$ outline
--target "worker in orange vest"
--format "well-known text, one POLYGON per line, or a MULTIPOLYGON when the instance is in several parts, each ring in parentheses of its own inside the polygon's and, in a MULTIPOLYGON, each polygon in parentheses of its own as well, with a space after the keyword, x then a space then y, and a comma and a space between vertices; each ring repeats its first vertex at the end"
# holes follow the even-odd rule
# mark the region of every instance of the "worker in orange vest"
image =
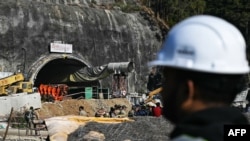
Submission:
POLYGON ((56 90, 57 98, 58 102, 60 99, 59 98, 61 94, 61 89, 59 84, 56 90))
POLYGON ((57 86, 53 86, 55 87, 52 87, 52 96, 53 96, 56 101, 57 99, 57 94, 58 96, 57 91, 57 86))
POLYGON ((44 90, 43 89, 44 85, 42 84, 40 84, 39 88, 39 92, 41 96, 41 97, 42 102, 45 98, 44 95, 44 90))
POLYGON ((44 94, 43 89, 43 84, 40 84, 39 88, 39 92, 42 96, 44 94))
POLYGON ((44 98, 46 102, 47 100, 48 102, 48 85, 43 85, 44 98))
POLYGON ((52 93, 52 87, 53 86, 49 85, 47 91, 48 91, 48 95, 51 95, 52 93))

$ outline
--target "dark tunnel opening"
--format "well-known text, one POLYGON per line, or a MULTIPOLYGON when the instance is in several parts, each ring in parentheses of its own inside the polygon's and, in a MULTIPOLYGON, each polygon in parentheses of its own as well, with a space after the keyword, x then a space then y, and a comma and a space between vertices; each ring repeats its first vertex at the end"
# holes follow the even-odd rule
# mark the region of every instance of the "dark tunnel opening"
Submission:
POLYGON ((100 86, 100 85, 99 81, 94 81, 76 82, 72 82, 69 80, 70 74, 72 74, 79 70, 80 69, 86 66, 85 64, 77 60, 73 59, 56 59, 47 63, 38 73, 34 82, 34 86, 38 88, 42 84, 50 85, 65 84, 68 86, 68 94, 66 95, 72 95, 72 98, 77 98, 81 96, 85 89, 85 87, 96 87, 100 86))

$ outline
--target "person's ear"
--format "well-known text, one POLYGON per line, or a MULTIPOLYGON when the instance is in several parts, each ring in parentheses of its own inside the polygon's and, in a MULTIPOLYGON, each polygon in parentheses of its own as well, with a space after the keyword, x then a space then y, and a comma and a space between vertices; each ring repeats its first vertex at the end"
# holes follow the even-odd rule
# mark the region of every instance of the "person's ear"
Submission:
POLYGON ((185 101, 183 102, 182 107, 184 109, 188 109, 192 108, 194 100, 195 91, 194 84, 192 80, 188 80, 186 81, 187 89, 187 97, 185 101))

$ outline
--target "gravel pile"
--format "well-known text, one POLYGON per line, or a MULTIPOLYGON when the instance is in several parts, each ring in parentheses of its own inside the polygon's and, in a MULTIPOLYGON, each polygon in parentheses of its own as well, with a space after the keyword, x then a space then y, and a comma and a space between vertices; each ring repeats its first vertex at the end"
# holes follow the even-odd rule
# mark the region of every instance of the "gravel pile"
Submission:
MULTIPOLYGON (((132 122, 128 122, 117 124, 105 124, 93 122, 91 122, 84 126, 82 126, 68 136, 68 141, 123 141, 168 141, 169 139, 168 137, 173 128, 173 125, 162 117, 158 118, 154 117, 147 116, 149 117, 138 117, 132 118, 136 121, 132 122)), ((8 135, 5 141, 45 141, 47 137, 31 136, 26 136, 8 135)), ((249 113, 245 113, 246 117, 250 120, 250 113, 248 112, 249 113)), ((2 137, 0 137, 0 141, 2 140, 2 137)))
MULTIPOLYGON (((168 137, 174 126, 168 121, 163 118, 164 117, 159 118, 153 117, 138 117, 134 118, 135 122, 128 123, 114 124, 107 124, 93 123, 95 122, 90 123, 85 126, 81 127, 73 133, 69 135, 68 139, 71 141, 71 140, 78 141, 90 141, 88 140, 97 141, 101 141, 105 139, 107 141, 168 141, 169 139, 168 137), (92 137, 91 134, 91 130, 92 131, 92 137), (93 134, 94 130, 95 134, 93 134)), ((245 114, 249 121, 250 121, 250 112, 246 113, 245 114)))
POLYGON ((173 126, 163 118, 151 117, 136 117, 134 118, 135 122, 128 122, 117 124, 104 124, 92 122, 87 124, 87 125, 81 127, 73 133, 69 135, 68 140, 80 141, 84 141, 91 140, 100 141, 104 139, 107 141, 156 141, 154 140, 161 141, 166 141, 168 140, 168 136, 171 131, 173 128, 173 126))

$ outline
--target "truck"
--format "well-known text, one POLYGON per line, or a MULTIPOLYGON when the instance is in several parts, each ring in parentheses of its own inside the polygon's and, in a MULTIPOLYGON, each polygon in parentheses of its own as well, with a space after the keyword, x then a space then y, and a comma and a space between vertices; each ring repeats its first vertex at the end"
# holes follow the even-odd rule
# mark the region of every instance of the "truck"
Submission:
POLYGON ((25 82, 24 79, 24 75, 21 73, 18 73, 11 75, 0 79, 0 96, 3 96, 11 94, 19 93, 23 92, 32 93, 33 91, 33 86, 32 82, 25 82))

